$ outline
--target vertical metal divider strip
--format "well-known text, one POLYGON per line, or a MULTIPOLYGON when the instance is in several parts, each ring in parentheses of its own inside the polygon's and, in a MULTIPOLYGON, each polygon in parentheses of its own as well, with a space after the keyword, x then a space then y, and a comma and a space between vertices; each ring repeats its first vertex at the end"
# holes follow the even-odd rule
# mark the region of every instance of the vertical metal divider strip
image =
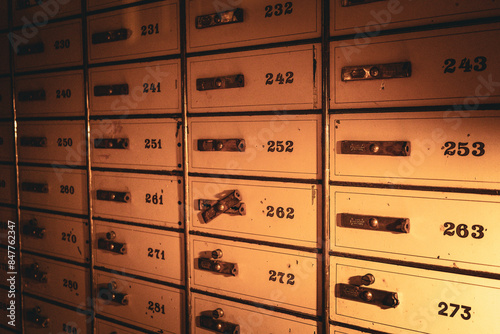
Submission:
POLYGON ((184 256, 185 296, 185 333, 191 333, 191 321, 193 316, 192 312, 191 297, 191 271, 190 260, 191 256, 190 239, 190 221, 189 182, 189 153, 188 130, 188 124, 187 111, 188 107, 187 100, 187 52, 186 47, 187 43, 186 30, 187 15, 186 4, 186 0, 180 0, 179 12, 180 30, 181 68, 181 83, 182 127, 183 163, 184 215, 184 256))
MULTIPOLYGON (((15 166, 16 188, 16 204, 17 224, 16 233, 17 259, 18 279, 16 288, 19 294, 19 309, 20 314, 16 315, 20 325, 20 329, 21 333, 24 333, 23 308, 24 303, 23 296, 22 271, 22 255, 21 250, 22 244, 20 236, 21 236, 21 226, 20 218, 21 220, 20 207, 20 188, 19 165, 18 147, 17 124, 16 96, 15 93, 15 58, 14 60, 15 53, 11 42, 9 46, 10 62, 10 76, 11 88, 12 110, 11 108, 12 116, 12 122, 14 133, 14 150, 15 166)), ((13 1, 8 1, 8 26, 9 34, 11 34, 13 30, 13 14, 12 16, 14 6, 13 1)))
POLYGON ((94 231, 93 220, 92 185, 91 153, 90 132, 90 110, 89 91, 88 58, 87 27, 87 0, 81 0, 82 39, 83 59, 84 94, 85 123, 86 153, 87 181, 88 224, 89 252, 90 263, 89 264, 90 287, 89 296, 87 296, 87 302, 86 306, 90 308, 90 321, 91 333, 95 333, 95 308, 96 298, 94 295, 95 280, 94 269, 93 232, 94 231))
POLYGON ((323 317, 323 334, 330 334, 330 328, 329 324, 330 318, 330 258, 329 254, 330 250, 330 187, 329 183, 330 177, 330 121, 329 117, 330 99, 330 48, 329 44, 330 28, 330 0, 323 0, 322 3, 322 67, 322 122, 323 126, 322 141, 322 145, 323 149, 322 154, 323 180, 322 185, 322 252, 323 273, 322 278, 323 288, 322 295, 323 317))

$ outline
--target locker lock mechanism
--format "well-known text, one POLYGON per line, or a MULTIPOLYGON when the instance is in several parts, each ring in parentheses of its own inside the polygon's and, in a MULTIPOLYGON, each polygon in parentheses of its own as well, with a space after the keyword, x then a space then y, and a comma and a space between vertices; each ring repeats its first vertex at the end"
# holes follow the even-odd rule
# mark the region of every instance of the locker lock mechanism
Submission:
POLYGON ((236 152, 245 152, 246 144, 244 139, 199 139, 197 143, 198 151, 215 151, 236 152))
POLYGON ((38 239, 43 239, 45 234, 45 228, 40 227, 39 228, 37 219, 31 219, 27 224, 23 226, 23 234, 25 235, 34 237, 38 239))
POLYGON ((102 32, 100 32, 92 34, 92 44, 99 44, 108 43, 126 40, 127 39, 131 36, 131 32, 127 29, 123 28, 121 29, 113 30, 102 32))
POLYGON ((211 258, 206 258, 202 257, 198 258, 198 269, 209 271, 226 275, 237 276, 238 272, 238 265, 234 263, 223 262, 219 260, 223 257, 223 251, 218 249, 211 252, 211 258))
POLYGON ((375 276, 369 273, 361 277, 353 277, 350 279, 358 284, 347 284, 341 283, 337 284, 337 289, 338 297, 345 299, 353 300, 369 304, 377 305, 383 309, 394 308, 398 306, 400 302, 399 301, 398 294, 395 292, 384 291, 366 287, 375 283, 375 276))
POLYGON ((128 84, 118 84, 114 85, 104 85, 94 86, 94 96, 96 97, 117 96, 125 95, 129 95, 129 88, 128 84))
POLYGON ((223 213, 233 215, 241 215, 241 216, 246 214, 246 208, 245 203, 241 203, 242 197, 238 190, 233 190, 230 194, 219 200, 213 200, 199 199, 196 204, 198 210, 202 210, 201 217, 203 223, 208 223, 223 213))
POLYGON ((18 100, 21 102, 46 101, 46 94, 45 90, 41 90, 20 91, 18 94, 18 100))
POLYGON ((17 55, 19 56, 36 54, 45 52, 44 51, 44 44, 45 43, 41 42, 40 43, 36 43, 23 45, 18 46, 17 51, 17 55))
POLYGON ((96 192, 96 196, 97 200, 109 201, 116 202, 125 203, 129 203, 130 201, 131 196, 129 192, 121 192, 102 190, 97 190, 96 192))
POLYGON ((109 251, 118 254, 126 254, 127 252, 126 244, 125 243, 121 243, 114 241, 116 237, 116 233, 113 231, 111 231, 107 233, 105 238, 99 238, 98 241, 98 249, 109 251))
POLYGON ((348 154, 382 156, 410 156, 411 152, 411 142, 407 141, 341 141, 340 146, 340 150, 341 154, 348 154))
POLYGON ((41 315, 41 308, 38 306, 31 309, 26 312, 26 320, 42 328, 48 328, 50 324, 50 319, 41 315))
POLYGON ((244 87, 245 83, 244 76, 243 74, 234 75, 219 77, 205 78, 201 78, 196 80, 196 88, 198 91, 202 91, 222 89, 239 88, 244 87))
POLYGON ((129 146, 129 139, 127 138, 101 138, 97 139, 94 139, 94 148, 103 149, 127 149, 129 146))
POLYGON ((42 183, 23 182, 21 185, 21 190, 23 191, 39 193, 48 193, 49 191, 49 189, 48 184, 42 183))
POLYGON ((22 10, 37 6, 41 4, 42 4, 42 0, 17 0, 16 3, 16 9, 18 10, 22 10))
POLYGON ((41 271, 38 264, 37 263, 33 263, 25 268, 24 273, 24 277, 38 282, 41 283, 46 283, 47 281, 47 273, 41 271))
POLYGON ((351 66, 343 67, 341 71, 341 80, 344 81, 371 80, 381 79, 404 78, 411 77, 411 62, 399 62, 397 63, 391 63, 385 64, 371 65, 351 66))
POLYGON ((406 234, 410 233, 410 220, 407 218, 381 217, 375 216, 361 215, 342 213, 340 216, 340 226, 342 227, 358 229, 371 230, 390 232, 397 233, 404 233, 406 234))
POLYGON ((100 286, 98 293, 98 297, 103 300, 107 301, 124 306, 129 304, 129 298, 127 294, 117 292, 117 284, 115 281, 111 281, 109 284, 105 284, 100 286))
POLYGON ((24 147, 47 147, 47 138, 45 137, 21 137, 20 140, 20 145, 24 147))
POLYGON ((243 9, 239 8, 234 9, 222 12, 205 15, 197 16, 195 19, 195 24, 197 29, 201 29, 223 25, 235 23, 243 22, 244 18, 244 13, 243 9))
POLYGON ((227 322, 219 319, 224 316, 224 312, 220 307, 215 310, 211 311, 203 312, 199 318, 200 327, 206 329, 211 330, 217 333, 235 334, 239 334, 240 330, 239 325, 227 322))

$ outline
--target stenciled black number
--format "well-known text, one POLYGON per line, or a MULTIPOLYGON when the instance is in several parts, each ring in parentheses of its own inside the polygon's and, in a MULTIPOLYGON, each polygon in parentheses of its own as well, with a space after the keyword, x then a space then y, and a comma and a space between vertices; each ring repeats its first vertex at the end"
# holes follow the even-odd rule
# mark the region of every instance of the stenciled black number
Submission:
POLYGON ((487 59, 488 58, 481 56, 479 56, 474 59, 474 62, 479 65, 474 65, 474 70, 477 71, 484 71, 487 67, 487 63, 486 65, 487 59))
POLYGON ((445 143, 442 149, 445 149, 444 155, 454 156, 456 152, 458 156, 464 157, 469 156, 471 152, 473 156, 478 157, 485 155, 485 144, 482 142, 476 142, 472 144, 472 149, 473 147, 472 153, 469 147, 469 142, 460 142, 456 143, 450 141, 445 143), (457 151, 455 148, 458 146, 457 151))
POLYGON ((71 233, 68 233, 62 232, 62 240, 71 243, 76 243, 77 241, 77 236, 71 233))
POLYGON ((60 193, 64 194, 68 194, 73 195, 75 192, 75 190, 73 186, 64 185, 60 185, 60 193))
POLYGON ((284 5, 280 3, 276 4, 275 6, 269 5, 265 6, 265 18, 269 18, 275 16, 288 15, 293 13, 293 3, 291 2, 286 2, 284 5))
POLYGON ((284 84, 292 84, 294 81, 294 72, 289 71, 288 73, 287 71, 284 77, 282 73, 277 73, 276 76, 272 73, 267 73, 266 76, 266 80, 265 85, 272 85, 275 83, 277 83, 281 85, 284 84))
POLYGON ((65 287, 69 289, 70 291, 77 290, 78 290, 78 283, 75 281, 70 280, 66 279, 63 279, 63 287, 65 287))
POLYGON ((447 59, 444 61, 444 65, 446 66, 444 70, 444 73, 454 73, 455 71, 455 67, 456 61, 457 60, 449 58, 451 59, 447 59))
POLYGON ((161 91, 161 84, 159 81, 158 83, 154 83, 148 84, 150 83, 144 83, 143 86, 143 93, 160 93, 161 91))
POLYGON ((70 47, 70 40, 68 39, 64 39, 66 40, 59 40, 55 41, 54 46, 55 49, 57 50, 66 48, 66 49, 70 47))
MULTIPOLYGON (((158 193, 151 194, 147 193, 145 196, 145 202, 149 204, 158 205, 163 205, 163 195, 158 195, 158 193)), ((163 193, 163 190, 161 190, 161 193, 163 193)))
POLYGON ((145 139, 145 149, 162 149, 162 144, 161 139, 145 139))
POLYGON ((148 248, 148 257, 154 258, 162 260, 165 260, 165 251, 163 250, 158 249, 148 248))
POLYGON ((285 152, 292 153, 293 151, 293 145, 294 145, 293 141, 268 141, 267 145, 268 145, 267 153, 268 152, 279 152, 277 153, 285 152))
MULTIPOLYGON (((483 56, 479 56, 474 58, 474 67, 471 63, 471 60, 466 57, 461 60, 458 69, 460 69, 464 72, 470 72, 473 70, 478 72, 483 71, 487 68, 487 58, 483 56)), ((450 58, 444 61, 444 73, 453 73, 457 70, 455 66, 457 62, 456 59, 450 58)))
POLYGON ((293 285, 295 284, 295 280, 294 282, 295 277, 294 275, 290 273, 278 272, 274 270, 269 270, 269 281, 277 282, 282 284, 293 285), (287 279, 285 282, 285 275, 287 279))
POLYGON ((148 301, 148 310, 152 311, 154 313, 158 313, 165 314, 165 307, 163 304, 157 303, 150 301, 148 301))
POLYGON ((276 275, 277 275, 276 271, 273 270, 269 270, 269 274, 271 275, 269 278, 270 281, 276 281, 276 275))
POLYGON ((73 144, 72 138, 58 138, 57 141, 58 146, 61 147, 71 147, 73 144))
POLYGON ((57 99, 66 98, 70 98, 71 96, 71 90, 69 89, 63 89, 61 90, 56 90, 56 97, 57 99))
POLYGON ((141 36, 153 35, 154 34, 159 34, 159 24, 157 23, 155 24, 150 24, 146 26, 146 25, 141 26, 141 36))
POLYGON ((484 232, 485 228, 483 226, 479 225, 473 225, 472 228, 473 231, 477 231, 471 234, 471 237, 475 239, 482 239, 484 236, 484 232))
POLYGON ((452 236, 456 235, 461 238, 466 238, 470 235, 473 239, 482 239, 484 236, 485 227, 481 225, 473 225, 471 230, 476 231, 470 234, 468 229, 468 225, 464 224, 454 225, 456 224, 449 222, 444 223, 445 230, 442 235, 452 236))
POLYGON ((62 324, 63 333, 64 332, 70 334, 77 334, 78 332, 78 328, 67 324, 62 324))
POLYGON ((441 309, 438 312, 439 315, 453 317, 457 314, 461 307, 463 311, 460 315, 462 319, 467 320, 468 320, 472 317, 470 312, 472 308, 468 306, 451 303, 450 303, 448 308, 448 304, 444 302, 440 302, 437 306, 441 309), (446 312, 450 306, 451 310, 452 309, 451 313, 449 314, 446 312))
POLYGON ((286 219, 294 219, 294 209, 290 207, 286 208, 280 207, 275 208, 274 206, 267 206, 266 210, 267 210, 266 216, 268 217, 272 217, 276 216, 281 219, 285 218, 286 219))

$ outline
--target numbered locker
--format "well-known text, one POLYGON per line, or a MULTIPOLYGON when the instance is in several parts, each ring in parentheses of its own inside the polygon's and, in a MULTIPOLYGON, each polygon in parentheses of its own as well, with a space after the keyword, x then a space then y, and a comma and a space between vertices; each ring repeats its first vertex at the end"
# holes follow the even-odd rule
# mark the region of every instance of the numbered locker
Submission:
POLYGON ((8 244, 8 231, 14 229, 14 231, 18 229, 16 225, 17 221, 17 212, 15 209, 6 207, 0 207, 0 245, 7 246, 8 244))
POLYGON ((318 247, 319 233, 317 222, 320 218, 321 198, 321 186, 301 184, 220 179, 211 179, 192 177, 190 182, 191 196, 191 229, 205 233, 220 234, 235 237, 241 237, 314 248, 318 247), (223 209, 219 210, 221 204, 223 209))
POLYGON ((230 1, 208 2, 201 0, 191 0, 188 5, 187 24, 188 52, 192 52, 268 43, 272 43, 303 39, 320 37, 321 31, 321 2, 316 0, 312 1, 302 0, 290 2, 285 1, 277 3, 271 3, 265 0, 261 0, 249 2, 245 1, 230 1))
POLYGON ((0 74, 5 74, 10 73, 10 51, 11 45, 9 41, 8 34, 0 34, 0 59, 3 59, 0 63, 0 74))
POLYGON ((189 112, 253 111, 268 110, 284 111, 321 108, 320 86, 321 74, 321 52, 319 44, 304 45, 271 49, 188 58, 187 74, 190 81, 188 85, 189 112))
POLYGON ((23 253, 22 274, 24 290, 23 291, 73 306, 83 308, 86 302, 86 298, 90 293, 89 270, 83 267, 30 255, 23 253))
POLYGON ((429 0, 414 2, 409 1, 353 0, 330 0, 331 35, 357 34, 360 39, 378 36, 381 30, 425 25, 495 16, 500 14, 499 4, 489 0, 482 0, 471 2, 464 0, 448 0, 437 2, 429 0))
POLYGON ((20 312, 20 296, 19 292, 15 293, 17 288, 15 286, 11 288, 6 281, 7 286, 0 286, 0 327, 2 326, 8 328, 12 330, 19 330, 20 326, 19 316, 20 312))
POLYGON ((0 161, 7 161, 12 162, 15 160, 14 147, 14 124, 11 122, 0 122, 0 161))
POLYGON ((34 122, 18 122, 18 150, 20 162, 45 163, 54 165, 58 164, 63 165, 85 165, 86 147, 86 134, 85 123, 82 121, 38 121, 34 122))
POLYGON ((138 2, 140 1, 138 0, 90 0, 88 1, 87 2, 87 7, 89 11, 100 9, 127 4, 138 2))
POLYGON ((333 187, 331 199, 331 230, 334 236, 331 240, 331 248, 339 252, 381 257, 399 260, 406 260, 450 267, 500 273, 499 257, 491 251, 497 248, 496 241, 500 236, 497 223, 500 217, 500 202, 493 196, 450 193, 423 192, 400 190, 333 187))
POLYGON ((191 239, 191 245, 194 258, 191 261, 193 277, 193 288, 230 297, 239 298, 272 306, 313 315, 317 315, 321 302, 318 296, 318 290, 321 286, 320 281, 319 255, 300 251, 281 249, 264 246, 213 239, 193 235, 191 239))
POLYGON ((67 216, 60 216, 23 210, 21 212, 21 236, 23 250, 54 256, 83 263, 89 262, 89 240, 88 221, 67 216))
POLYGON ((170 0, 157 4, 151 4, 90 16, 88 20, 89 52, 89 63, 108 61, 113 61, 146 57, 161 56, 180 52, 179 39, 178 0, 170 0))
POLYGON ((96 217, 121 220, 162 226, 181 228, 183 219, 182 192, 183 188, 181 178, 177 176, 145 175, 141 174, 98 172, 93 172, 93 179, 94 189, 92 193, 93 199, 93 210, 96 217))
POLYGON ((500 306, 500 281, 496 280, 399 266, 358 260, 332 257, 331 292, 332 320, 348 324, 386 332, 416 333, 469 333, 474 332, 483 333, 494 332, 500 325, 500 320, 497 316, 497 311, 500 306))
POLYGON ((183 235, 177 232, 166 231, 141 227, 103 222, 95 220, 94 234, 95 265, 110 269, 153 278, 177 284, 182 284, 183 278, 183 268, 184 258, 182 250, 183 246, 183 235))
POLYGON ((92 326, 91 328, 92 319, 84 311, 84 305, 75 309, 64 308, 41 300, 26 296, 23 296, 24 310, 23 314, 24 318, 23 327, 27 333, 40 334, 65 333, 88 334, 92 333, 92 326))
POLYGON ((21 26, 31 24, 39 25, 45 23, 49 20, 79 14, 81 11, 81 0, 59 1, 54 1, 38 2, 35 0, 28 0, 26 1, 13 1, 13 26, 21 26))
POLYGON ((496 112, 490 111, 470 113, 450 111, 444 112, 338 115, 331 115, 332 133, 331 138, 332 180, 339 181, 436 186, 440 185, 463 188, 479 188, 494 189, 498 188, 500 176, 497 166, 498 148, 498 137, 497 130, 500 125, 500 119, 496 112))
POLYGON ((85 214, 87 211, 87 179, 86 172, 82 170, 54 167, 50 168, 20 167, 20 194, 21 206, 28 207, 53 210, 78 214, 85 214))
POLYGON ((317 322, 310 320, 296 317, 286 314, 271 311, 216 298, 193 293, 194 314, 195 318, 192 324, 191 333, 207 334, 217 332, 217 329, 221 324, 227 333, 239 333, 243 334, 256 333, 278 333, 282 332, 293 333, 315 334, 320 333, 317 322))
POLYGON ((34 36, 27 39, 19 35, 20 31, 12 32, 13 46, 16 51, 16 71, 25 71, 39 69, 59 67, 77 66, 82 64, 82 33, 81 20, 73 20, 59 23, 55 23, 47 25, 42 28, 32 27, 34 36))
POLYGON ((12 104, 11 85, 9 76, 4 78, 0 78, 0 118, 12 118, 12 104))
POLYGON ((0 203, 9 204, 16 204, 16 171, 15 166, 11 165, 0 165, 0 203))
POLYGON ((93 166, 102 167, 153 169, 173 170, 182 168, 182 150, 181 145, 182 137, 180 120, 121 120, 105 119, 107 120, 91 121, 91 144, 93 148, 91 153, 93 166))
POLYGON ((408 106, 460 104, 457 108, 475 111, 479 104, 500 102, 499 83, 496 78, 500 76, 498 60, 496 56, 500 50, 500 46, 490 42, 499 34, 500 24, 491 24, 420 32, 379 37, 364 41, 340 41, 331 43, 331 63, 332 69, 331 82, 332 108, 404 107, 408 106))
POLYGON ((132 324, 146 329, 163 333, 170 333, 175 334, 184 332, 184 291, 164 285, 155 284, 131 278, 96 271, 96 289, 95 293, 98 310, 101 315, 120 321, 132 324))
POLYGON ((35 75, 16 77, 16 109, 18 117, 59 116, 84 116, 84 79, 82 71, 69 71, 69 72, 35 75))
POLYGON ((96 334, 144 334, 144 332, 143 331, 139 331, 123 326, 100 319, 96 319, 95 323, 96 325, 96 334))
POLYGON ((130 114, 159 113, 180 113, 180 60, 170 60, 145 64, 115 66, 100 68, 91 68, 90 73, 91 101, 90 108, 93 115, 109 114, 126 116, 130 114))
POLYGON ((189 123, 190 130, 189 134, 191 171, 195 172, 217 174, 230 174, 287 177, 316 179, 321 177, 321 155, 320 151, 321 121, 319 116, 314 115, 306 116, 270 116, 242 117, 192 118, 189 123))

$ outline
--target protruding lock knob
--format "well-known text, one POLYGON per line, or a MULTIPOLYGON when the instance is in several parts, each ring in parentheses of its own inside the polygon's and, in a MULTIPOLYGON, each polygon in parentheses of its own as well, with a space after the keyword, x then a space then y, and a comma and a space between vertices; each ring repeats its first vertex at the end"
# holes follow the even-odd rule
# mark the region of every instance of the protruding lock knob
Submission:
POLYGON ((238 190, 234 190, 228 195, 221 199, 217 201, 213 200, 198 200, 198 210, 204 210, 201 214, 201 216, 203 223, 208 223, 220 215, 224 213, 235 215, 246 215, 246 209, 245 204, 241 202, 242 197, 238 190))
POLYGON ((215 309, 212 313, 212 317, 215 319, 218 319, 223 317, 224 315, 224 311, 220 308, 215 309))
POLYGON ((365 274, 367 275, 362 276, 361 280, 362 284, 367 286, 372 284, 375 283, 375 279, 374 275, 370 274, 365 274))
MULTIPOLYGON (((399 301, 397 293, 393 292, 364 287, 355 285, 339 283, 337 285, 338 297, 370 304, 377 305, 383 309, 388 308, 394 308, 399 305, 399 301)), ((369 275, 364 275, 362 281, 364 277, 369 275)))
POLYGON ((29 236, 36 237, 34 238, 42 239, 44 236, 46 230, 45 229, 38 226, 38 222, 37 219, 33 218, 27 224, 23 226, 23 234, 29 236))
POLYGON ((373 231, 380 231, 406 234, 410 233, 410 218, 383 217, 377 216, 377 217, 365 215, 350 214, 346 213, 342 213, 340 216, 340 226, 348 228, 352 228, 368 230, 373 231))
POLYGON ((111 231, 106 233, 106 239, 102 238, 98 238, 98 249, 109 251, 117 254, 121 254, 122 255, 127 253, 127 250, 126 245, 127 244, 114 241, 116 237, 116 233, 113 231, 111 231))
POLYGON ((378 228, 379 227, 379 223, 377 218, 371 218, 370 217, 369 222, 370 227, 374 228, 378 228))
POLYGON ((373 296, 372 292, 368 291, 363 291, 360 295, 361 299, 363 299, 363 300, 368 302, 373 300, 373 296))
POLYGON ((125 306, 129 304, 129 298, 127 294, 117 292, 117 284, 115 281, 111 281, 111 282, 105 285, 102 285, 99 290, 98 297, 104 300, 112 302, 116 304, 123 305, 125 306))
POLYGON ((40 283, 46 283, 47 281, 47 273, 40 270, 38 263, 33 263, 25 269, 24 276, 26 278, 36 281, 40 283))
POLYGON ((223 254, 222 250, 218 249, 215 250, 211 252, 213 253, 211 254, 213 259, 218 259, 222 258, 223 254))
POLYGON ((50 319, 41 315, 41 308, 38 306, 30 310, 26 313, 26 320, 42 328, 48 328, 50 324, 50 319))

